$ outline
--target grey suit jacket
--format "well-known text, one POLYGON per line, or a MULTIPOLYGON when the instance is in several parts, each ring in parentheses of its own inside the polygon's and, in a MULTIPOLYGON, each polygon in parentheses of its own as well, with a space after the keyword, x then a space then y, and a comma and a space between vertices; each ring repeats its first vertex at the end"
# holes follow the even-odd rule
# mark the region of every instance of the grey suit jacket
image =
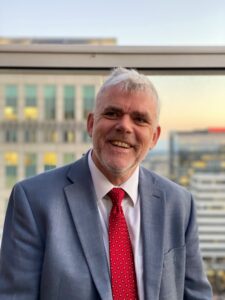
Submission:
MULTIPOLYGON (((0 300, 6 300, 111 300, 110 274, 103 242, 102 232, 96 200, 96 196, 88 166, 87 156, 70 165, 53 170, 23 181, 15 185, 11 195, 7 212, 3 236, 0 260, 0 300)), ((145 300, 208 300, 212 298, 211 289, 204 275, 199 250, 196 221, 196 215, 191 195, 184 189, 165 179, 142 168, 140 172, 139 189, 141 200, 141 223, 143 242, 144 284, 145 300)))

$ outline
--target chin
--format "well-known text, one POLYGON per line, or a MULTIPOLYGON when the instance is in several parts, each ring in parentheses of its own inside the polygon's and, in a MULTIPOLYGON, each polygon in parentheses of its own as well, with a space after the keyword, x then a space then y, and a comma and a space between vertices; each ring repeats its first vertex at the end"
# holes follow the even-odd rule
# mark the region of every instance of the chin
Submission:
POLYGON ((110 173, 117 175, 122 175, 130 170, 134 169, 135 167, 132 165, 125 165, 127 166, 122 165, 118 165, 109 164, 107 165, 107 169, 108 169, 110 173))

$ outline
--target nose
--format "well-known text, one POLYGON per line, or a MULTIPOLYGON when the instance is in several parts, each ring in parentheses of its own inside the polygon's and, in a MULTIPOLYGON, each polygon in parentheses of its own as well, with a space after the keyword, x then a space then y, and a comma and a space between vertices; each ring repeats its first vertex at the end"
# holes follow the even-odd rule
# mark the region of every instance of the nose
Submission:
POLYGON ((124 115, 120 117, 117 121, 116 126, 116 130, 124 133, 131 133, 133 129, 133 124, 132 120, 129 115, 124 114, 124 115))

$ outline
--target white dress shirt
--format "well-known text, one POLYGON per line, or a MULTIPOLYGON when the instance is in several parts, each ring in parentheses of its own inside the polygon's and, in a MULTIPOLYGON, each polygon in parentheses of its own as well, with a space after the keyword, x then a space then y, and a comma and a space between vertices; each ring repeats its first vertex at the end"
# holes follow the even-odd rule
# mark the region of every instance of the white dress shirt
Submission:
MULTIPOLYGON (((143 270, 142 246, 140 214, 140 197, 138 192, 139 166, 132 175, 127 181, 119 186, 124 189, 127 194, 122 202, 122 207, 125 217, 127 224, 132 246, 133 250, 138 290, 139 300, 144 300, 143 270)), ((110 199, 107 195, 110 190, 115 187, 102 173, 95 165, 92 159, 90 150, 88 160, 90 170, 94 186, 96 192, 98 208, 102 227, 104 244, 109 265, 109 252, 108 229, 108 221, 110 212, 112 207, 112 203, 110 199)))

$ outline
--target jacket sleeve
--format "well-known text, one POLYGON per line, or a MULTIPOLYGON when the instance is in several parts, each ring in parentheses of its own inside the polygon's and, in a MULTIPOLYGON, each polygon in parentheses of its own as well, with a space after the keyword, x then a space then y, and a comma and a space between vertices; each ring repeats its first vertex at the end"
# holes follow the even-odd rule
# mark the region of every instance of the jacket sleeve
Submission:
POLYGON ((39 299, 39 292, 40 278, 43 256, 43 241, 35 219, 28 199, 21 185, 22 184, 17 184, 13 189, 10 197, 5 222, 0 257, 0 300, 35 300, 39 299))
POLYGON ((196 216, 196 208, 193 199, 191 199, 191 207, 189 220, 186 232, 186 268, 185 279, 184 296, 184 300, 212 300, 212 291, 209 283, 205 275, 200 251, 199 246, 198 232, 196 216))

